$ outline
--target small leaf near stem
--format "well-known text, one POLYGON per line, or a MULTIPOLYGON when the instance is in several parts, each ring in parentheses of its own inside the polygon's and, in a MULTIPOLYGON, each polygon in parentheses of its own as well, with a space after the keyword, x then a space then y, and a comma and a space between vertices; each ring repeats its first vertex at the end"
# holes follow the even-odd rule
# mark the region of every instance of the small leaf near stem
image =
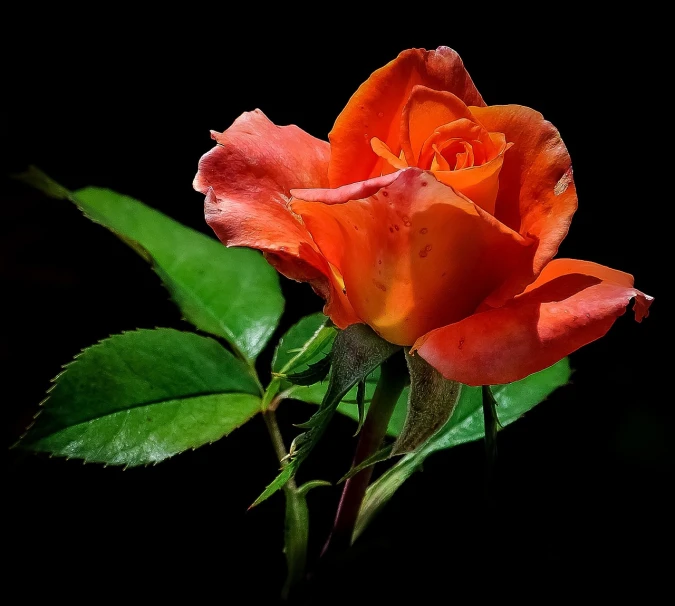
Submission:
MULTIPOLYGON (((377 452, 386 433, 387 425, 399 396, 407 381, 408 375, 403 356, 399 352, 386 360, 381 367, 381 375, 363 426, 357 446, 352 467, 357 466, 377 452)), ((369 466, 347 480, 344 487, 332 531, 322 551, 322 558, 335 552, 343 550, 350 546, 360 507, 374 468, 369 466)))
POLYGON ((308 368, 300 372, 290 374, 272 373, 274 377, 278 377, 286 380, 293 384, 307 386, 323 381, 329 372, 331 364, 331 356, 329 354, 315 362, 308 364, 308 368))
POLYGON ((291 446, 289 463, 255 501, 252 506, 258 505, 284 486, 290 477, 294 476, 298 468, 317 444, 327 427, 340 402, 353 386, 364 379, 386 360, 402 349, 400 346, 392 344, 382 339, 369 327, 363 324, 354 324, 336 334, 332 352, 332 365, 328 387, 318 411, 305 423, 295 425, 307 431, 295 437, 291 446))
POLYGON ((393 448, 393 444, 389 444, 376 452, 357 465, 352 467, 338 482, 337 484, 341 484, 361 471, 366 468, 376 464, 376 463, 384 461, 391 457, 393 448))

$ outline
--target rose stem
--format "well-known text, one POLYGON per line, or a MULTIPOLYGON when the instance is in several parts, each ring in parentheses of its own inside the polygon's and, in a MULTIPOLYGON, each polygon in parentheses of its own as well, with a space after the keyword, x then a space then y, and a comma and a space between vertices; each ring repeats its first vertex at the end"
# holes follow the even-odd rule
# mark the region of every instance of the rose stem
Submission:
MULTIPOLYGON (((352 466, 353 468, 378 450, 385 436, 388 423, 395 405, 407 379, 407 371, 402 356, 395 354, 382 364, 380 377, 364 423, 356 449, 352 466)), ((332 531, 322 551, 322 557, 348 548, 351 544, 355 525, 362 502, 373 471, 373 466, 370 466, 348 479, 345 483, 332 531)))
MULTIPOLYGON (((287 463, 287 454, 280 429, 277 422, 274 410, 267 410, 262 415, 266 425, 274 450, 278 460, 283 468, 287 463)), ((286 484, 287 487, 293 491, 297 490, 297 487, 294 478, 290 478, 286 484)))
MULTIPOLYGON (((307 508, 304 495, 298 489, 294 478, 290 478, 283 488, 286 501, 284 550, 287 561, 287 577, 281 593, 283 602, 287 600, 294 587, 301 583, 305 575, 308 539, 308 527, 307 508)), ((288 464, 284 442, 273 410, 267 410, 262 414, 277 457, 282 467, 288 464)))

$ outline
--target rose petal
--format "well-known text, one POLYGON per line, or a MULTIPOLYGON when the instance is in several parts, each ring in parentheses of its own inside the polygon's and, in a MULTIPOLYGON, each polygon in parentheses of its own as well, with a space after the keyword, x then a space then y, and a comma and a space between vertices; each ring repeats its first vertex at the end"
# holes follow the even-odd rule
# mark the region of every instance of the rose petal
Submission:
POLYGON ((384 161, 371 151, 370 142, 373 137, 378 137, 397 156, 401 148, 399 140, 402 110, 414 86, 421 85, 453 93, 468 105, 484 106, 484 102, 473 83, 458 54, 450 48, 440 47, 436 50, 411 49, 404 51, 395 59, 372 74, 353 95, 337 119, 329 136, 332 151, 329 169, 330 187, 337 187, 350 183, 361 181, 380 174, 380 167, 384 161))
POLYGON ((529 235, 539 240, 534 266, 535 273, 539 272, 556 253, 561 242, 567 234, 572 217, 577 207, 577 198, 572 173, 570 157, 557 129, 539 113, 529 108, 515 105, 506 106, 471 107, 472 114, 489 130, 504 133, 508 142, 512 142, 513 146, 505 156, 499 179, 499 190, 496 201, 495 216, 501 221, 523 235, 529 235))
POLYGON ((434 154, 431 163, 431 172, 442 171, 450 171, 451 167, 447 161, 443 156, 441 151, 440 151, 435 144, 433 147, 434 154))
POLYGON ((550 261, 534 281, 524 289, 524 293, 529 292, 558 277, 570 274, 579 274, 593 276, 605 281, 630 288, 634 286, 634 280, 633 275, 617 270, 589 261, 565 258, 560 258, 550 261))
POLYGON ((499 188, 499 178, 504 159, 505 151, 509 147, 505 147, 503 151, 496 157, 482 166, 476 166, 459 170, 437 171, 433 174, 439 181, 454 188, 489 213, 494 215, 495 205, 499 188))
POLYGON ((457 140, 473 141, 482 137, 488 140, 491 152, 494 148, 493 158, 501 151, 501 147, 495 149, 489 134, 481 125, 469 119, 459 119, 451 123, 440 125, 435 128, 433 133, 425 140, 418 156, 416 165, 420 168, 427 169, 436 150, 442 148, 448 141, 457 140))
POLYGON ((424 86, 414 86, 409 98, 403 109, 400 136, 400 145, 410 166, 418 166, 418 159, 424 143, 434 132, 438 127, 452 123, 458 120, 473 122, 473 116, 463 101, 451 92, 435 90, 424 86))
POLYGON ((328 143, 318 140, 295 126, 277 127, 261 111, 243 113, 225 133, 211 133, 218 145, 201 158, 194 182, 195 189, 207 194, 205 202, 205 218, 219 239, 229 246, 244 246, 258 249, 266 253, 268 261, 289 278, 308 282, 328 299, 325 311, 340 328, 358 321, 342 292, 341 285, 304 226, 287 208, 291 187, 321 187, 327 185, 327 167, 330 150, 328 143))
POLYGON ((632 287, 633 281, 630 275, 593 263, 568 259, 551 262, 528 291, 503 307, 475 314, 459 322, 431 331, 416 342, 413 349, 446 377, 470 385, 500 384, 515 381, 549 366, 581 347, 603 336, 618 317, 623 314, 631 299, 635 299, 634 309, 636 321, 641 321, 647 314, 652 298, 632 287))
POLYGON ((291 195, 304 201, 317 202, 321 202, 327 204, 342 204, 351 200, 355 200, 368 197, 378 192, 380 189, 389 185, 398 178, 399 173, 390 173, 366 181, 355 183, 332 189, 328 188, 292 189, 291 195))
POLYGON ((398 157, 394 155, 388 147, 376 137, 371 138, 371 148, 373 152, 382 158, 386 163, 382 165, 381 170, 382 174, 389 174, 408 167, 408 165, 402 152, 398 157))
POLYGON ((527 241, 465 198, 437 181, 427 172, 412 167, 394 174, 395 180, 363 199, 327 204, 297 200, 291 202, 292 210, 300 215, 324 256, 343 276, 349 300, 357 314, 384 338, 392 343, 407 345, 432 328, 456 321, 469 315, 486 296, 512 277, 530 271, 532 253, 527 241))
MULTIPOLYGON (((454 170, 456 170, 473 167, 476 160, 473 148, 473 145, 465 141, 454 144, 441 146, 441 148, 437 148, 436 158, 444 153, 446 153, 451 150, 455 153, 455 163, 454 170)), ((450 170, 449 164, 446 170, 450 170)))

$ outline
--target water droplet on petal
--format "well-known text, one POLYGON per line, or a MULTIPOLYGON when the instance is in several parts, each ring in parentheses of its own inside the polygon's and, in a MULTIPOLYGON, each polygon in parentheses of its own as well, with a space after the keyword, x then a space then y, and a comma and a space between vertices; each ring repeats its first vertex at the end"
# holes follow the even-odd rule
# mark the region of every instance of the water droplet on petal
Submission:
POLYGON ((378 112, 378 117, 381 118, 385 115, 384 114, 383 112, 378 112))
POLYGON ((424 227, 419 230, 420 235, 421 234, 425 234, 428 233, 428 228, 424 227))
POLYGON ((425 250, 428 252, 432 250, 432 245, 429 244, 425 246, 425 250))
POLYGON ((428 252, 426 249, 426 248, 419 250, 419 256, 423 258, 427 256, 428 252))
POLYGON ((386 191, 382 191, 382 195, 385 197, 386 197, 390 194, 386 191))

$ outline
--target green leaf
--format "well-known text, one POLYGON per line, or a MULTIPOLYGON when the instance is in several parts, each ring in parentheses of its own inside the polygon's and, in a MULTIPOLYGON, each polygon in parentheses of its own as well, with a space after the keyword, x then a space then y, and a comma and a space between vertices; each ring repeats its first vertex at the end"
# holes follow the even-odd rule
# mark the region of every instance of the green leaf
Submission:
POLYGON ((315 488, 320 487, 328 487, 332 486, 331 482, 323 480, 312 480, 305 483, 296 489, 297 493, 305 497, 309 491, 315 488))
POLYGON ((187 227, 156 210, 134 199, 106 189, 90 187, 71 193, 33 167, 18 178, 53 197, 70 200, 91 220, 106 227, 150 262, 187 320, 203 331, 225 338, 242 356, 251 361, 260 353, 276 328, 284 306, 277 273, 257 251, 243 248, 227 248, 215 239, 187 227))
MULTIPOLYGON (((389 421, 386 435, 392 437, 396 437, 400 434, 405 420, 409 395, 409 387, 405 386, 402 392, 398 399, 391 417, 389 421)), ((347 417, 357 422, 357 427, 360 420, 360 415, 358 405, 358 394, 357 387, 353 387, 347 394, 339 405, 337 411, 347 417)), ((365 382, 365 394, 363 415, 366 416, 379 378, 379 368, 368 376, 365 382)), ((306 396, 309 394, 300 393, 301 397, 297 399, 311 403, 316 403, 306 396)), ((296 389, 291 397, 295 397, 296 389)))
MULTIPOLYGON (((481 387, 463 386, 460 397, 452 417, 440 431, 434 435, 416 452, 406 455, 377 479, 368 489, 359 514, 353 538, 355 540, 406 479, 414 473, 428 456, 436 452, 467 442, 483 438, 484 428, 481 387)), ((568 358, 564 358, 550 367, 511 384, 493 386, 492 391, 498 405, 499 422, 505 428, 551 394, 554 390, 568 382, 571 374, 568 358)))
POLYGON ((253 417, 261 408, 258 386, 247 365, 236 358, 213 339, 171 329, 136 330, 113 336, 84 350, 57 376, 40 413, 17 447, 114 465, 133 466, 159 462, 178 453, 218 440, 253 417))
MULTIPOLYGON (((492 386, 492 391, 498 405, 497 411, 500 425, 505 427, 518 419, 525 413, 544 400, 556 389, 568 382, 572 372, 567 357, 550 367, 510 384, 492 386)), ((484 438, 484 425, 482 407, 481 387, 465 387, 455 412, 447 425, 431 439, 427 446, 434 451, 449 448, 463 443, 484 438), (465 391, 469 397, 464 398, 465 391)))
POLYGON ((392 456, 392 446, 394 445, 390 444, 377 451, 357 465, 351 468, 338 482, 340 485, 363 470, 375 464, 386 460, 392 456))
MULTIPOLYGON (((328 382, 326 381, 307 386, 291 384, 278 375, 308 368, 309 364, 326 356, 330 353, 336 335, 338 331, 321 312, 304 317, 292 327, 280 340, 275 352, 272 365, 272 371, 276 375, 266 390, 263 401, 265 410, 273 399, 291 398, 317 405, 322 403, 328 388, 328 382)), ((351 418, 358 419, 357 396, 357 386, 348 392, 337 410, 351 418)), ((404 396, 401 397, 393 416, 387 435, 395 436, 399 434, 405 415, 406 400, 402 402, 403 410, 398 409, 404 396)), ((365 399, 366 409, 373 395, 380 371, 378 366, 367 378, 365 399)))
POLYGON ((282 468, 281 471, 269 485, 265 489, 261 495, 248 507, 250 509, 256 506, 271 496, 279 490, 285 487, 288 482, 293 476, 295 472, 295 468, 290 464, 286 463, 282 468))
POLYGON ((366 395, 366 381, 362 379, 357 385, 356 403, 357 407, 358 415, 358 419, 357 428, 355 432, 354 437, 359 434, 362 428, 365 421, 366 415, 365 401, 366 395))
POLYGON ((285 484, 296 472, 299 467, 316 445, 323 434, 339 403, 351 388, 364 379, 376 368, 401 348, 382 339, 369 327, 363 324, 354 324, 339 332, 335 338, 332 353, 333 360, 327 392, 318 410, 306 424, 298 425, 307 428, 306 432, 296 437, 291 446, 289 455, 290 461, 280 474, 254 502, 253 507, 265 500, 285 484))
POLYGON ((406 353, 406 360, 410 376, 410 394, 407 413, 404 426, 392 449, 392 456, 413 452, 418 447, 425 442, 441 428, 445 425, 452 414, 459 398, 461 390, 461 384, 447 379, 420 356, 411 356, 406 353))
MULTIPOLYGON (((263 399, 263 407, 265 411, 275 398, 282 399, 289 396, 289 391, 294 390, 294 385, 285 379, 283 375, 296 372, 300 372, 309 368, 310 364, 324 358, 330 353, 337 331, 325 315, 319 312, 302 318, 299 322, 292 326, 280 340, 275 350, 272 365, 273 378, 265 391, 263 399)), ((325 382, 318 400, 315 396, 316 403, 320 403, 327 386, 325 382)))
POLYGON ((299 385, 312 385, 324 380, 328 374, 331 364, 331 355, 329 354, 315 362, 308 364, 308 367, 304 370, 289 374, 281 375, 280 378, 283 378, 291 383, 299 385))
POLYGON ((285 374, 296 372, 316 359, 322 358, 329 353, 338 330, 329 321, 323 313, 319 312, 305 317, 291 327, 281 339, 276 347, 272 363, 272 371, 277 374, 285 374))

